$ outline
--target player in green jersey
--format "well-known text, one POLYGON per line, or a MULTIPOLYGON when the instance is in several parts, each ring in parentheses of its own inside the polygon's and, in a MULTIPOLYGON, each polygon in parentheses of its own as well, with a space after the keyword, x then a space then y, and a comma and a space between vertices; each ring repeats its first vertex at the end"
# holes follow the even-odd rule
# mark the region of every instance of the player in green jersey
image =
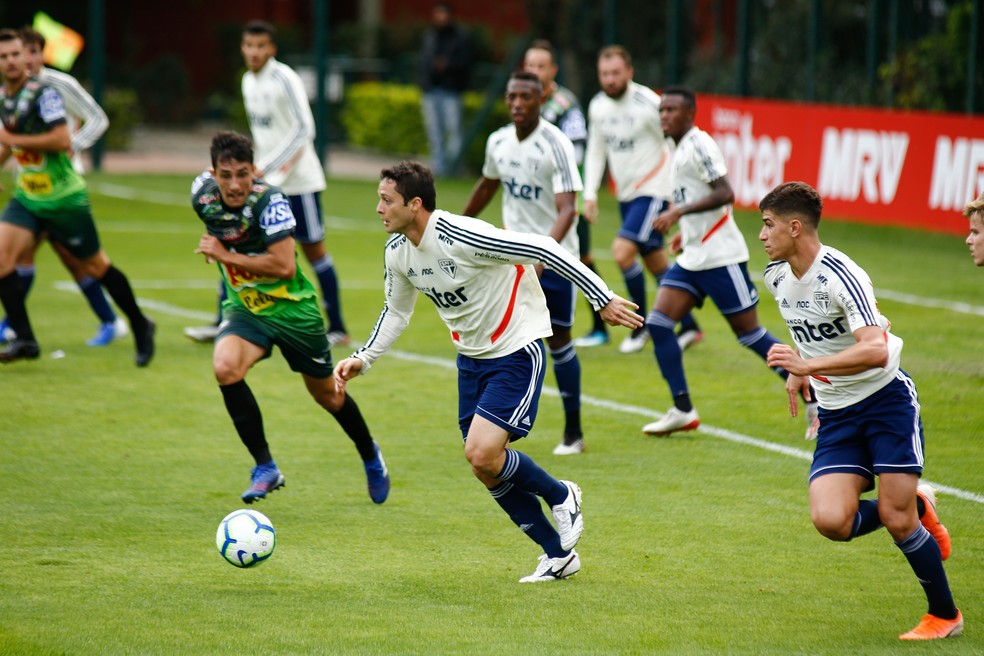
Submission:
POLYGON ((253 150, 249 138, 234 132, 220 132, 211 140, 211 170, 200 175, 192 185, 191 204, 207 228, 195 252, 218 264, 226 291, 221 325, 214 345, 213 368, 228 411, 239 436, 255 460, 250 488, 241 495, 244 502, 251 504, 284 485, 284 478, 270 452, 259 407, 244 377, 255 363, 270 356, 277 345, 293 371, 300 373, 311 396, 332 415, 354 443, 364 464, 371 500, 382 504, 388 496, 390 479, 378 445, 374 441, 355 401, 336 386, 332 375, 333 365, 316 291, 298 265, 294 239, 295 219, 287 196, 280 189, 255 178, 253 150))
POLYGON ((18 172, 13 197, 0 215, 0 299, 16 336, 0 354, 0 362, 38 358, 41 350, 32 329, 25 304, 25 290, 15 271, 16 262, 35 248, 40 234, 45 232, 50 240, 63 246, 80 264, 85 273, 98 281, 128 318, 136 341, 136 365, 145 367, 153 357, 155 324, 140 311, 126 276, 110 262, 108 255, 102 250, 91 212, 85 181, 75 170, 67 153, 72 145, 63 99, 55 89, 30 76, 22 39, 16 31, 0 29, 0 74, 3 84, 0 94, 0 161, 9 151, 18 161, 18 172))

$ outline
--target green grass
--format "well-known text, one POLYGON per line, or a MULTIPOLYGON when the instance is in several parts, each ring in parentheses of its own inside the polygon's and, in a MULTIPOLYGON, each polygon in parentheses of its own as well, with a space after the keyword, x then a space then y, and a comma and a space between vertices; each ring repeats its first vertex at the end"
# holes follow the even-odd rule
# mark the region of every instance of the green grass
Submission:
MULTIPOLYGON (((29 306, 45 355, 0 369, 4 546, 0 560, 0 654, 295 654, 651 654, 813 654, 984 653, 984 511, 981 316, 883 298, 881 308, 907 343, 902 362, 920 386, 927 437, 927 478, 972 495, 941 494, 941 514, 955 538, 947 572, 967 621, 966 636, 936 645, 901 645, 896 638, 926 611, 921 589, 884 530, 850 544, 828 543, 809 524, 805 479, 808 461, 725 438, 742 435, 806 453, 802 422, 786 416, 783 386, 732 334, 712 306, 699 313, 708 337, 685 356, 693 396, 710 431, 664 439, 645 438, 638 429, 671 403, 651 353, 621 356, 612 347, 581 350, 588 452, 576 458, 551 456, 563 420, 557 397, 545 394, 535 432, 518 445, 554 474, 582 485, 587 529, 579 548, 584 570, 572 580, 542 587, 516 584, 535 564, 538 548, 517 531, 470 473, 459 448, 453 351, 445 329, 426 299, 394 352, 349 386, 385 452, 394 481, 390 499, 381 507, 370 503, 355 451, 334 422, 311 401, 279 355, 257 365, 248 379, 262 407, 271 447, 287 477, 287 487, 259 505, 278 529, 278 552, 259 569, 237 570, 224 562, 214 547, 215 527, 239 502, 251 462, 236 436, 212 377, 210 348, 189 342, 180 330, 213 314, 216 271, 192 253, 202 228, 185 201, 188 176, 90 176, 95 190, 110 184, 162 193, 155 203, 92 195, 104 245, 158 323, 158 356, 146 371, 133 367, 131 340, 94 350, 83 345, 97 325, 80 296, 63 290, 69 277, 44 246, 29 306)), ((821 228, 826 242, 843 249, 868 270, 877 289, 984 307, 984 282, 959 238, 829 221, 821 228)), ((382 303, 382 232, 375 214, 375 182, 335 180, 325 195, 331 249, 341 276, 345 317, 356 340, 369 333, 382 303)), ((617 291, 623 289, 606 248, 615 227, 614 206, 605 198, 603 223, 593 232, 601 272, 617 291)), ((471 184, 447 182, 440 186, 439 206, 460 211, 471 184)), ((756 240, 758 217, 742 213, 756 280, 766 261, 756 240)), ((772 299, 764 297, 759 311, 764 324, 787 340, 772 299)), ((580 300, 577 335, 587 330, 588 317, 580 300)))

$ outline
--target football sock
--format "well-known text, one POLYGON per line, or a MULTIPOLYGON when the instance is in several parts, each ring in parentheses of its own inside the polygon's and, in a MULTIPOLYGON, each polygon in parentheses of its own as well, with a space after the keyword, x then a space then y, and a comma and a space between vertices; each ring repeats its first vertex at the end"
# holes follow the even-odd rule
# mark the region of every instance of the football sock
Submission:
POLYGON ((861 500, 855 517, 853 526, 849 540, 865 535, 881 527, 882 523, 878 511, 878 502, 875 500, 861 500))
POLYGON ((17 275, 21 282, 24 291, 25 297, 29 294, 35 278, 36 268, 34 264, 28 265, 17 265, 15 268, 17 275))
POLYGON ((86 276, 77 282, 78 286, 86 298, 92 310, 103 324, 114 323, 117 317, 104 293, 101 285, 95 279, 90 276, 86 276))
POLYGON ((265 436, 261 411, 245 379, 232 384, 219 386, 223 396, 227 410, 242 441, 254 459, 257 465, 269 463, 272 459, 265 436))
POLYGON ((637 261, 629 268, 622 271, 623 277, 630 300, 637 304, 640 309, 647 307, 646 302, 645 278, 642 266, 637 261))
MULTIPOLYGON (((694 317, 692 312, 688 312, 680 321, 680 333, 686 332, 692 330, 699 331, 700 329, 694 317)), ((656 285, 657 291, 668 269, 653 275, 656 285)), ((645 306, 640 305, 640 310, 643 310, 645 306)))
POLYGON ((564 556, 567 552, 562 549, 559 535, 544 513, 542 504, 537 496, 522 489, 510 482, 503 482, 489 490, 490 494, 511 519, 529 538, 542 547, 545 553, 552 558, 564 556))
POLYGON ((500 480, 512 483, 525 491, 543 498, 551 507, 563 503, 569 494, 568 488, 550 475, 538 465, 525 453, 512 449, 507 448, 505 462, 501 471, 496 477, 500 480))
POLYGON ((319 281, 321 287, 325 310, 328 318, 329 332, 347 332, 341 315, 340 300, 337 277, 331 256, 327 254, 311 263, 313 269, 319 281))
POLYGON ((336 412, 331 413, 335 419, 356 446, 360 457, 364 462, 373 460, 376 456, 374 443, 366 423, 356 403, 350 395, 346 394, 345 400, 341 408, 336 412))
POLYGON ((30 324, 25 304, 25 294, 22 283, 16 272, 12 272, 0 279, 0 300, 7 315, 7 320, 10 327, 16 334, 19 339, 31 341, 36 339, 30 324))
POLYGON ((688 394, 688 389, 683 364, 682 354, 674 332, 675 322, 669 317, 661 312, 653 310, 647 315, 645 325, 652 339, 654 351, 662 374, 669 386, 671 395, 674 399, 683 394, 688 394))
POLYGON ((565 412, 574 411, 580 409, 581 393, 581 369, 578 357, 572 342, 555 351, 550 351, 553 361, 553 368, 565 412))
POLYGON ((675 407, 683 412, 690 412, 693 408, 692 402, 689 396, 689 393, 683 393, 674 397, 673 402, 675 407))
MULTIPOLYGON (((588 304, 593 316, 593 323, 592 332, 596 332, 607 333, 607 326, 599 311, 594 309, 589 300, 588 304)), ((584 263, 593 273, 598 274, 597 269, 593 261, 591 261, 584 263)))
POLYGON ((147 319, 140 310, 129 282, 125 275, 114 266, 110 265, 106 272, 99 281, 122 312, 128 317, 131 327, 135 332, 147 329, 147 319))
POLYGON ((564 432, 565 442, 569 438, 579 438, 583 437, 580 410, 565 412, 565 427, 564 432))
MULTIPOLYGON (((737 336, 738 342, 751 350, 765 361, 769 350, 774 344, 779 343, 777 339, 762 326, 748 333, 737 336)), ((784 378, 788 377, 788 373, 780 367, 776 367, 772 369, 779 375, 784 378)))
POLYGON ((928 613, 944 619, 956 619, 957 610, 954 604, 943 565, 939 546, 924 526, 919 524, 914 532, 908 537, 896 544, 906 557, 918 580, 924 589, 928 602, 928 613))

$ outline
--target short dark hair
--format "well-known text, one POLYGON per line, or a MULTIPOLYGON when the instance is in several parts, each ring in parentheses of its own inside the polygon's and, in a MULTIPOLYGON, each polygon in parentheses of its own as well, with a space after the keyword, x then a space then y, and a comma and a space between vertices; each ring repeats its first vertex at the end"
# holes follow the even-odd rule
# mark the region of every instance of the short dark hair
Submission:
POLYGON ((276 43, 276 28, 269 22, 262 20, 250 20, 245 25, 242 33, 256 36, 263 35, 268 35, 272 43, 276 43))
POLYGON ((534 49, 542 50, 546 51, 550 55, 552 63, 557 64, 557 53, 550 41, 546 39, 534 39, 527 48, 527 51, 534 49))
POLYGON ((694 91, 688 87, 676 85, 665 87, 662 91, 662 96, 673 95, 682 97, 687 107, 695 111, 697 106, 696 101, 696 95, 694 91))
POLYGON ((233 161, 253 163, 254 154, 252 144, 249 138, 240 133, 232 131, 221 131, 214 135, 210 147, 210 155, 213 168, 221 161, 233 161))
POLYGON ((0 30, 0 42, 4 42, 16 40, 20 40, 23 42, 22 36, 16 31, 12 29, 5 28, 0 30))
POLYGON ((542 84, 538 76, 534 73, 523 70, 518 70, 510 73, 509 81, 513 80, 530 82, 534 84, 542 90, 542 84))
POLYGON ((778 216, 785 217, 798 216, 815 229, 820 223, 823 203, 820 194, 811 186, 804 182, 794 181, 780 184, 767 194, 759 203, 759 208, 761 212, 769 211, 778 216))
POLYGON ((402 161, 394 166, 382 170, 380 174, 380 180, 392 180, 395 184, 396 191, 404 198, 404 205, 417 196, 421 199, 423 208, 428 211, 434 211, 436 207, 436 192, 433 174, 428 168, 419 162, 411 161, 402 161))
POLYGON ((25 45, 36 45, 41 49, 45 48, 46 42, 45 37, 31 26, 26 26, 19 29, 19 34, 22 41, 25 45))

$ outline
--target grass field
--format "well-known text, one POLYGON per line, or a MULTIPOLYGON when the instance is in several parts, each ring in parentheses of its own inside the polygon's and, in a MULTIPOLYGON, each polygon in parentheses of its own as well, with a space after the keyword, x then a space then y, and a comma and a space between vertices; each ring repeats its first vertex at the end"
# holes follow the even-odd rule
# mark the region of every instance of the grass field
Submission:
MULTIPOLYGON (((691 390, 704 422, 701 432, 665 439, 646 438, 639 428, 671 405, 651 352, 619 356, 614 346, 581 350, 587 453, 566 459, 550 455, 562 428, 560 402, 550 390, 543 398, 535 432, 518 444, 556 476, 577 481, 584 490, 585 533, 579 547, 584 569, 572 580, 534 587, 516 583, 534 567, 539 548, 517 531, 470 473, 459 449, 453 348, 446 331, 426 299, 394 351, 349 387, 384 450, 393 480, 391 498, 381 507, 371 503, 354 449, 331 418, 316 407, 279 355, 257 365, 248 378, 263 411, 271 448, 287 478, 287 487, 259 505, 278 529, 278 552, 258 570, 238 570, 224 563, 213 545, 217 522, 240 505, 251 461, 235 434, 212 376, 210 348, 183 338, 181 327, 211 320, 217 272, 192 253, 202 228, 186 201, 191 176, 92 176, 93 202, 105 246, 158 324, 158 353, 149 369, 134 368, 131 339, 100 350, 84 346, 97 324, 46 246, 41 252, 29 308, 44 352, 41 360, 0 369, 3 459, 0 465, 4 534, 0 570, 0 654, 702 654, 983 654, 984 616, 984 356, 984 280, 958 237, 826 221, 823 240, 848 252, 870 272, 894 331, 907 341, 902 363, 919 385, 927 437, 927 479, 941 485, 940 514, 955 539, 947 574, 966 619, 965 636, 936 645, 902 644, 896 639, 926 612, 922 590, 884 530, 848 545, 826 541, 810 525, 805 481, 811 444, 803 441, 803 421, 787 417, 782 383, 737 342, 712 306, 699 313, 707 338, 685 355, 691 390)), ((325 196, 332 252, 340 274, 346 319, 355 340, 367 335, 382 303, 381 265, 384 234, 375 215, 375 182, 334 180, 325 196)), ((603 275, 620 294, 622 287, 606 248, 615 228, 614 205, 606 198, 594 245, 603 275)), ((747 212, 739 217, 752 251, 751 270, 758 281, 766 260, 756 240, 759 218, 747 212)), ((456 211, 463 207, 470 182, 441 184, 438 205, 456 211)), ((788 340, 770 297, 760 303, 761 321, 782 339, 788 340)), ((577 334, 585 332, 589 319, 580 300, 577 334)))

